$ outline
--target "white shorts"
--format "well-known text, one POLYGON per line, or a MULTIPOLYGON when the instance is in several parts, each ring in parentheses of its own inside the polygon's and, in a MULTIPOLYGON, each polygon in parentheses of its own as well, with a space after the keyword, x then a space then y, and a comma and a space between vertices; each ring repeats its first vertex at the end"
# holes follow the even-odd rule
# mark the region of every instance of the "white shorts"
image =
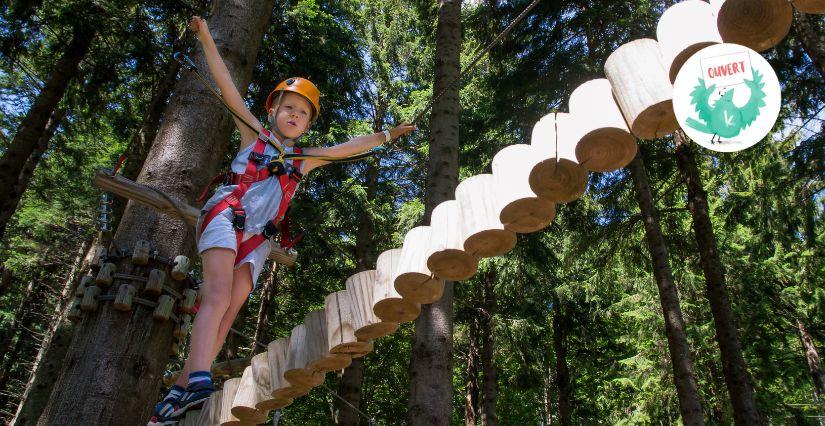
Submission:
MULTIPOLYGON (((200 236, 196 235, 198 252, 202 255, 208 249, 219 247, 230 249, 237 254, 237 236, 231 220, 231 211, 227 209, 212 219, 200 236)), ((240 261, 235 267, 236 270, 246 263, 250 264, 251 277, 253 286, 252 291, 256 289, 259 276, 268 257, 271 249, 270 241, 266 240, 240 261)), ((199 218, 196 230, 200 230, 204 215, 199 218)), ((246 240, 256 234, 244 233, 243 241, 246 240)))

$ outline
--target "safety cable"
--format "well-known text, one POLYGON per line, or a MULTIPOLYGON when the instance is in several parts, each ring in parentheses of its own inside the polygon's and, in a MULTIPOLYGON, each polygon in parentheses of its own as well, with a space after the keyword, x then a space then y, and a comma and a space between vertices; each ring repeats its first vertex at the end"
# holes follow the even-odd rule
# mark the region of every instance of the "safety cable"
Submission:
POLYGON ((375 417, 368 416, 367 414, 363 412, 348 401, 339 395, 330 388, 322 381, 321 386, 325 389, 332 395, 344 403, 355 411, 361 416, 368 421, 371 426, 373 426, 377 423, 375 417))
POLYGON ((519 23, 541 0, 533 0, 520 14, 479 53, 476 56, 459 74, 455 79, 446 86, 426 105, 424 109, 417 114, 410 123, 413 124, 417 123, 430 108, 449 90, 464 77, 467 71, 473 68, 479 61, 485 55, 519 23))

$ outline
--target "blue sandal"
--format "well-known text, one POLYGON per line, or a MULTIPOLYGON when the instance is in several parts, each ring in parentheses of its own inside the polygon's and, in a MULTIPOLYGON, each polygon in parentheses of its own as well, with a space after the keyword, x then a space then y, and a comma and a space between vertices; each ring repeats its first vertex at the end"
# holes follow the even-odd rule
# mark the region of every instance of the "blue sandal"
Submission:
POLYGON ((174 416, 174 412, 181 397, 176 398, 168 396, 156 404, 154 412, 146 426, 169 426, 177 424, 181 416, 174 416))

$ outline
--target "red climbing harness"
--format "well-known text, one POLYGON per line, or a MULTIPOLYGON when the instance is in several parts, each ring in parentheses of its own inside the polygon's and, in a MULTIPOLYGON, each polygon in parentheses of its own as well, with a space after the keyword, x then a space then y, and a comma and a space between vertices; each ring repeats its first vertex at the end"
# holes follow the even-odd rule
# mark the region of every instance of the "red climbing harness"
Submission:
MULTIPOLYGON (((209 210, 202 222, 200 230, 201 235, 212 220, 226 209, 232 209, 233 215, 232 223, 237 237, 236 265, 265 241, 273 236, 281 223, 281 247, 290 248, 298 241, 291 239, 286 218, 286 212, 302 177, 300 170, 303 160, 294 158, 289 165, 282 157, 267 163, 269 157, 263 154, 267 144, 266 139, 271 139, 271 134, 266 130, 262 130, 247 161, 245 172, 241 174, 231 172, 217 176, 210 183, 201 195, 201 199, 205 198, 211 186, 221 182, 226 185, 237 185, 233 191, 209 210), (242 198, 252 184, 273 177, 279 178, 282 196, 276 216, 267 223, 261 233, 254 235, 247 240, 243 241, 246 213, 241 203, 242 198)), ((303 153, 300 148, 294 147, 295 155, 303 153)))

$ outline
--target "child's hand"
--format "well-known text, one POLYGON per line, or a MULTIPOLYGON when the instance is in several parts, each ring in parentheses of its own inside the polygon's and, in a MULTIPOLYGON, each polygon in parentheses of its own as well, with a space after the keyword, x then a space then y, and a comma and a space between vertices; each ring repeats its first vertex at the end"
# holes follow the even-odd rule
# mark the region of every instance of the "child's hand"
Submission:
POLYGON ((192 16, 189 22, 189 27, 199 38, 203 34, 208 34, 209 32, 207 24, 205 20, 198 16, 192 16))
POLYGON ((409 133, 416 130, 416 126, 411 124, 403 123, 390 130, 391 139, 396 139, 409 133))

